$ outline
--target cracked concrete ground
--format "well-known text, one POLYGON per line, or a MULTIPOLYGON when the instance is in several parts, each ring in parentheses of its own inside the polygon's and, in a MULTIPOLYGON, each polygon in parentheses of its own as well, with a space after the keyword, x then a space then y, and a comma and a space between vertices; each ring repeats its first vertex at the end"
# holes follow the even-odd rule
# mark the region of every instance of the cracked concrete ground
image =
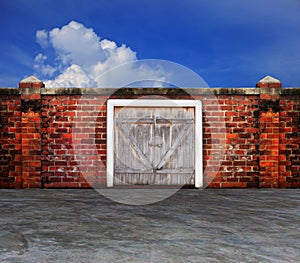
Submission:
POLYGON ((154 204, 139 206, 132 206, 113 202, 91 189, 57 189, 53 190, 34 189, 30 190, 0 190, 0 262, 128 262, 266 262, 299 262, 300 254, 299 244, 300 238, 300 191, 296 189, 237 189, 219 190, 208 189, 204 190, 182 189, 167 199, 154 204))

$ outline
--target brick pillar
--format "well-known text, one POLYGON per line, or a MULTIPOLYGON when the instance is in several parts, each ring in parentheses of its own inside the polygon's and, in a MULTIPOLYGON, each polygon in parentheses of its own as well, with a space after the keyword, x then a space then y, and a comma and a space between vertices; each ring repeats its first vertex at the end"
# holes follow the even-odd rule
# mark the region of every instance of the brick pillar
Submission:
POLYGON ((269 76, 267 76, 261 80, 257 83, 256 87, 260 89, 260 159, 260 170, 259 187, 271 187, 276 188, 279 184, 279 136, 280 138, 279 130, 279 106, 280 96, 282 85, 280 81, 269 76))
POLYGON ((21 95, 21 112, 22 116, 21 125, 22 156, 22 188, 28 188, 41 187, 41 110, 41 89, 45 84, 33 76, 31 76, 23 80, 19 83, 19 87, 21 95))

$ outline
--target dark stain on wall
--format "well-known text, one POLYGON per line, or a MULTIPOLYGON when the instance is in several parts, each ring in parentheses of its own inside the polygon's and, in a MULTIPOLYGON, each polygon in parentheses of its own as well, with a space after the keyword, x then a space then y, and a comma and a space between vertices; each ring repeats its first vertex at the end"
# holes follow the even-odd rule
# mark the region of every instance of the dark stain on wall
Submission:
POLYGON ((270 111, 271 108, 274 113, 279 112, 280 109, 279 104, 279 100, 262 100, 261 102, 260 109, 262 112, 266 112, 270 111))
POLYGON ((27 100, 29 101, 22 100, 21 103, 21 111, 25 113, 30 112, 28 111, 39 112, 41 108, 41 107, 39 103, 38 104, 36 100, 27 100))

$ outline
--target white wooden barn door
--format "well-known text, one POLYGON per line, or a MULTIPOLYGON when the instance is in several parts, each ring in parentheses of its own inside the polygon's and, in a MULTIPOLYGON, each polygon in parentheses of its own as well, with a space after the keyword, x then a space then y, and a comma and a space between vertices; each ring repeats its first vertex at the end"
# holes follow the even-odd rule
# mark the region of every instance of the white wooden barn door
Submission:
POLYGON ((114 174, 113 185, 174 185, 195 184, 195 107, 128 107, 114 107, 114 174))

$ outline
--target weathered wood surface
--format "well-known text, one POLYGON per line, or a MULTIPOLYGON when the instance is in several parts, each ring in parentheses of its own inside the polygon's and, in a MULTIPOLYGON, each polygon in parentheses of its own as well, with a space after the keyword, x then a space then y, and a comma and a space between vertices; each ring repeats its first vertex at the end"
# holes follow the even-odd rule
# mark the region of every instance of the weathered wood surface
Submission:
POLYGON ((194 142, 195 138, 194 125, 194 108, 190 107, 185 108, 171 107, 173 108, 125 107, 115 107, 115 140, 114 185, 122 185, 126 184, 141 185, 173 185, 194 184, 194 142))

